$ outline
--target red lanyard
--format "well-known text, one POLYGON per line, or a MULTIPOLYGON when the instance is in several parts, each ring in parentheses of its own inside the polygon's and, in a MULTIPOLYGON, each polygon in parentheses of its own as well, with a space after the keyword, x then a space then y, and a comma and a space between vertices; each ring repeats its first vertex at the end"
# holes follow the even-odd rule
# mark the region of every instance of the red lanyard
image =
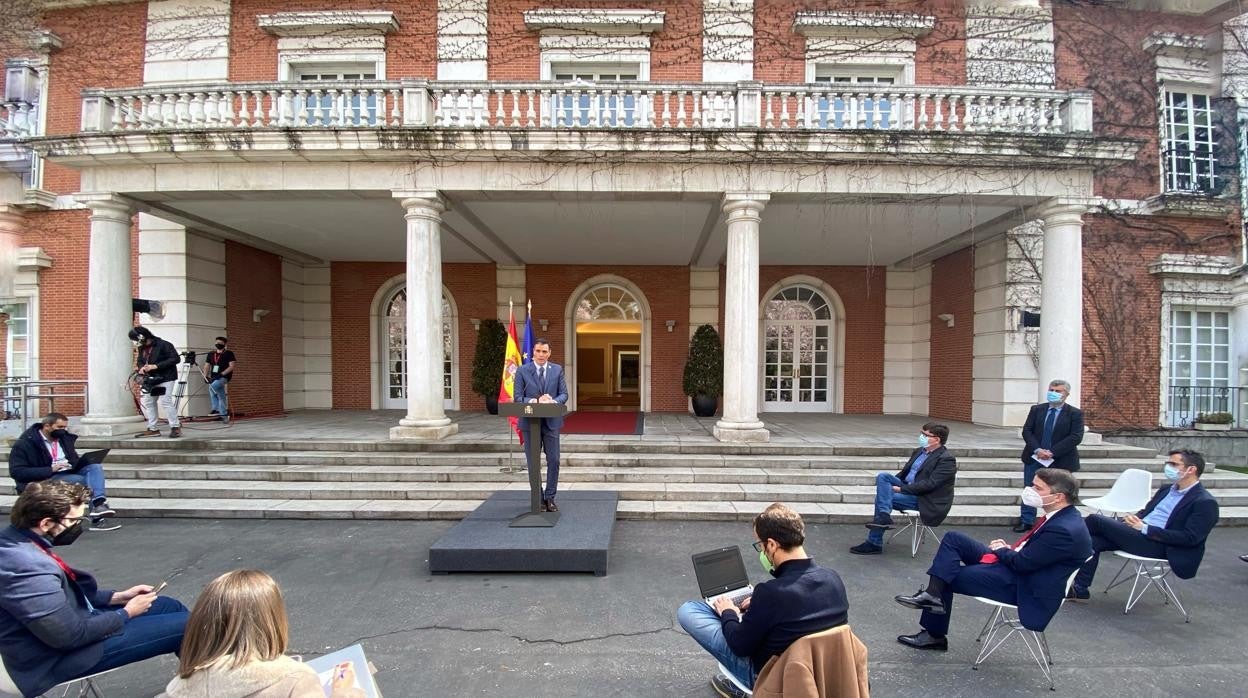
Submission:
POLYGON ((36 543, 32 543, 55 561, 58 566, 62 569, 68 578, 72 581, 76 581, 76 575, 72 569, 58 556, 54 553, 36 543))
POLYGON ((51 444, 50 451, 53 463, 57 461, 59 454, 59 442, 55 441, 51 441, 50 444, 51 444))

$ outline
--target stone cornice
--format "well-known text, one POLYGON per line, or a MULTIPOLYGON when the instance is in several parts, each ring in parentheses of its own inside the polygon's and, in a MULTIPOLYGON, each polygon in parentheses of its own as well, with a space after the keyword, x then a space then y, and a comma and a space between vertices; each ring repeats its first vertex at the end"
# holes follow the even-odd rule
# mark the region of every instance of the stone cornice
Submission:
POLYGON ((1223 219, 1231 212, 1232 202, 1200 193, 1170 192, 1153 196, 1140 203, 1138 212, 1147 215, 1159 215, 1195 218, 1223 219))
POLYGON ((18 249, 18 272, 36 272, 46 268, 50 268, 53 264, 53 258, 48 255, 39 247, 22 247, 18 249))
POLYGON ((618 34, 631 34, 652 33, 663 28, 665 14, 663 11, 607 9, 538 9, 524 12, 525 25, 527 29, 546 33, 557 32, 588 32, 618 34))
POLYGON ((269 34, 282 37, 310 36, 344 32, 385 34, 397 30, 399 25, 392 12, 379 10, 363 11, 334 10, 311 12, 282 12, 257 16, 258 26, 269 34))
POLYGON ((1231 278, 1239 269, 1239 264, 1234 258, 1227 256, 1171 254, 1167 253, 1159 256, 1156 261, 1149 265, 1150 274, 1162 277, 1200 277, 1231 278))
POLYGON ((793 26, 795 32, 811 37, 832 37, 863 36, 875 38, 915 38, 926 35, 935 28, 935 16, 901 12, 827 11, 803 11, 796 14, 793 26))
POLYGON ((1146 51, 1158 55, 1164 55, 1185 58, 1196 56, 1204 56, 1208 48, 1206 39, 1202 36, 1186 35, 1170 32, 1153 32, 1145 38, 1141 46, 1146 51))

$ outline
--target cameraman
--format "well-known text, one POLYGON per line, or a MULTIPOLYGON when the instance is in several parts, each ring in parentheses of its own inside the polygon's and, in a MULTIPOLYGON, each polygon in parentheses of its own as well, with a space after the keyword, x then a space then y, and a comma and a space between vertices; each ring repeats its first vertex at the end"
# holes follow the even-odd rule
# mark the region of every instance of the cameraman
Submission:
POLYGON ((209 352, 202 370, 205 382, 208 383, 212 409, 212 414, 218 415, 222 421, 229 422, 230 416, 228 408, 228 395, 226 385, 233 377, 236 363, 235 354, 227 348, 228 338, 221 336, 215 338, 214 351, 209 352))
POLYGON ((146 431, 135 434, 135 438, 153 437, 161 435, 157 424, 159 416, 157 404, 163 409, 171 429, 170 438, 181 438, 180 421, 177 412, 177 405, 172 394, 177 378, 178 353, 171 343, 153 335, 145 326, 135 326, 129 333, 129 337, 137 346, 136 366, 142 385, 143 396, 141 402, 147 421, 146 431))

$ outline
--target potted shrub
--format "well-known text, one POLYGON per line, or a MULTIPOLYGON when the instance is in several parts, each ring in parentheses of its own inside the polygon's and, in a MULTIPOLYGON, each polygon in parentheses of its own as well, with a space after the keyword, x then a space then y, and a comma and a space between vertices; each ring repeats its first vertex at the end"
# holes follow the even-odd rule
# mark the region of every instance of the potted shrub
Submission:
POLYGON ((723 351, 719 335, 711 325, 704 324, 697 329, 691 341, 683 376, 683 392, 692 399, 694 414, 700 417, 710 417, 716 413, 718 398, 722 391, 723 381, 723 351))
POLYGON ((472 391, 484 397, 489 414, 498 414, 498 396, 506 350, 507 332, 502 323, 494 319, 483 319, 479 327, 472 371, 472 391))
POLYGON ((1208 413, 1199 413, 1196 418, 1194 426, 1196 430, 1209 431, 1225 431, 1230 430, 1233 422, 1233 415, 1228 412, 1210 412, 1208 413))

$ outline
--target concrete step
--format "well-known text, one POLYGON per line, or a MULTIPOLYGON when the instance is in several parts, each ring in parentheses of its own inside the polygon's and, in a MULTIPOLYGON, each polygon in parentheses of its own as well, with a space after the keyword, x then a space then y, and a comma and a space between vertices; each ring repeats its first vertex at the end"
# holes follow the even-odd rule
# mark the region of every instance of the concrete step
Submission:
MULTIPOLYGON (((365 519, 398 519, 409 520, 432 519, 460 520, 482 503, 480 499, 440 500, 334 500, 262 499, 167 499, 110 497, 110 501, 119 513, 119 519, 153 517, 218 519, 222 518, 365 519)), ((698 500, 684 501, 649 501, 621 500, 617 509, 617 519, 690 520, 723 520, 750 521, 765 504, 751 501, 738 502, 698 500)), ((799 502, 792 504, 808 522, 818 523, 860 524, 872 516, 869 504, 799 502)), ((1011 506, 956 504, 945 522, 950 525, 1010 525, 1017 517, 1017 507, 1011 506)), ((1220 525, 1248 526, 1248 506, 1222 507, 1220 525)), ((15 498, 11 495, 0 496, 0 510, 7 511, 15 498)))
MULTIPOLYGON (((506 454, 481 452, 419 454, 352 452, 243 450, 226 452, 141 449, 117 449, 110 453, 107 465, 110 471, 120 466, 135 464, 181 464, 199 466, 204 464, 342 466, 400 466, 414 468, 444 466, 521 467, 525 461, 521 453, 506 454)), ((673 468, 692 467, 715 468, 747 468, 770 467, 794 469, 813 468, 896 472, 905 466, 906 457, 814 456, 728 456, 712 454, 564 454, 561 463, 570 468, 673 468)), ((1157 456, 1129 458, 1086 458, 1081 460, 1082 472, 1111 472, 1116 474, 1129 467, 1140 467, 1161 474, 1165 459, 1157 456)), ((959 470, 1021 470, 1022 465, 1016 457, 1004 458, 964 457, 959 460, 959 470)))
MULTIPOLYGON (((100 448, 215 452, 226 451, 320 451, 354 453, 426 454, 487 453, 505 454, 519 450, 518 442, 504 439, 425 442, 345 440, 254 441, 250 440, 186 438, 175 440, 166 438, 148 439, 110 439, 83 437, 77 442, 81 451, 100 448)), ((741 456, 750 455, 792 456, 796 455, 882 457, 905 458, 913 450, 908 444, 890 445, 859 444, 835 445, 775 441, 762 444, 727 444, 704 439, 599 436, 595 435, 564 435, 560 443, 564 454, 644 454, 741 456)), ((1155 453, 1149 449, 1107 443, 1080 447, 1081 455, 1091 458, 1151 458, 1155 453)), ((1021 439, 1018 444, 975 446, 954 445, 950 450, 958 457, 1018 458, 1022 446, 1021 439)))
MULTIPOLYGON (((445 465, 413 466, 377 465, 295 465, 262 463, 236 464, 163 465, 155 464, 115 464, 110 459, 107 470, 110 481, 188 480, 311 483, 488 483, 525 482, 524 470, 508 473, 495 466, 463 466, 445 465)), ((561 482, 644 483, 705 483, 846 486, 872 486, 874 472, 860 469, 780 467, 774 464, 767 467, 610 467, 594 466, 576 467, 566 464, 561 469, 561 482)), ((958 476, 959 487, 985 487, 1022 488, 1022 470, 1008 463, 1004 469, 989 470, 960 469, 958 476)), ((1208 472, 1201 480, 1211 489, 1240 486, 1248 488, 1248 476, 1232 471, 1208 472)), ((1077 475, 1086 488, 1108 488, 1118 476, 1118 471, 1081 471, 1077 475)), ((1161 485, 1160 467, 1149 469, 1155 471, 1155 484, 1161 485)))

